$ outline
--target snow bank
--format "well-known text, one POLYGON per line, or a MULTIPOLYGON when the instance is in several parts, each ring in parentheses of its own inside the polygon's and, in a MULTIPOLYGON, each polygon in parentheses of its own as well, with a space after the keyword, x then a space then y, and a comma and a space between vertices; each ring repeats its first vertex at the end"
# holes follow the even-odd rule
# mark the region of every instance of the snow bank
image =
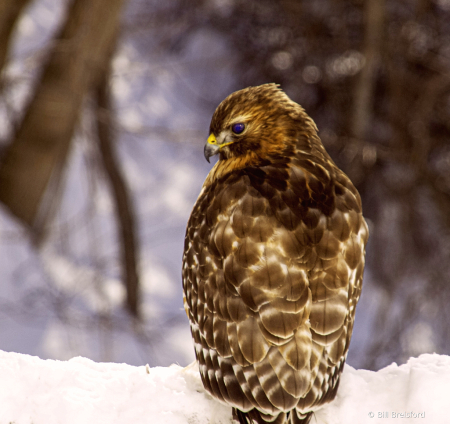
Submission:
POLYGON ((316 415, 318 419, 317 424, 342 424, 364 423, 377 424, 411 423, 418 424, 450 424, 450 357, 436 354, 424 354, 416 358, 410 358, 406 364, 399 366, 394 363, 377 372, 356 370, 346 364, 337 397, 335 402, 320 410, 316 415))
MULTIPOLYGON (((178 366, 150 368, 144 366, 136 367, 124 364, 98 363, 79 357, 66 361, 42 360, 36 357, 0 351, 0 424, 80 424, 102 423, 115 424, 229 424, 231 420, 231 409, 215 401, 204 392, 196 366, 182 368, 178 366)), ((401 366, 394 364, 377 372, 358 370, 346 365, 337 400, 316 413, 313 424, 396 423, 446 424, 450 422, 450 356, 424 354, 401 366)))

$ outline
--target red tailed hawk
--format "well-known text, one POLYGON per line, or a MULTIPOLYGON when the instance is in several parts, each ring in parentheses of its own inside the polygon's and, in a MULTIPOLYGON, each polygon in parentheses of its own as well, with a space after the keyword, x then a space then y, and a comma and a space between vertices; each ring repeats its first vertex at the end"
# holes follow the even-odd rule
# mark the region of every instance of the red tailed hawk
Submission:
POLYGON ((233 416, 239 423, 308 423, 314 410, 335 397, 349 346, 357 304, 361 290, 368 229, 363 217, 360 196, 348 177, 338 168, 324 149, 312 119, 274 83, 233 92, 219 105, 212 118, 209 137, 203 151, 207 160, 218 153, 219 159, 208 175, 187 224, 182 272, 185 308, 190 321, 196 356, 205 389, 215 398, 233 407, 233 416))

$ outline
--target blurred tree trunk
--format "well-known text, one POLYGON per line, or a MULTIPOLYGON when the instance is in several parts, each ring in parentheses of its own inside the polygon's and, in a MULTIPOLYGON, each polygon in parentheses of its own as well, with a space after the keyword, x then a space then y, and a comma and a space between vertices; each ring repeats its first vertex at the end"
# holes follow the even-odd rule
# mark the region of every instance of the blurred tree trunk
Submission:
POLYGON ((67 12, 66 20, 54 41, 54 47, 50 53, 25 114, 12 142, 6 149, 0 168, 0 200, 25 224, 34 230, 36 235, 43 235, 49 207, 42 202, 43 196, 50 181, 58 183, 70 146, 72 137, 84 96, 88 90, 95 86, 107 66, 121 15, 123 0, 74 0, 67 12))
POLYGON ((139 278, 137 269, 138 247, 135 229, 136 225, 133 205, 129 193, 125 178, 122 174, 116 155, 112 131, 112 104, 110 88, 110 81, 111 61, 108 68, 103 74, 98 83, 95 96, 97 109, 96 116, 98 140, 103 165, 111 185, 112 192, 116 207, 118 233, 121 243, 122 278, 125 284, 127 295, 126 305, 129 311, 136 317, 140 317, 139 297, 139 278))
POLYGON ((16 23, 22 10, 29 1, 30 0, 1 0, 0 3, 0 71, 2 70, 6 61, 9 46, 11 41, 11 37, 16 23))
POLYGON ((360 74, 356 87, 354 99, 354 111, 352 121, 353 126, 352 130, 353 136, 359 140, 365 140, 369 128, 373 113, 373 98, 375 83, 375 78, 381 56, 382 44, 384 36, 385 6, 385 0, 366 0, 364 13, 365 15, 365 32, 363 52, 365 59, 365 64, 360 74))

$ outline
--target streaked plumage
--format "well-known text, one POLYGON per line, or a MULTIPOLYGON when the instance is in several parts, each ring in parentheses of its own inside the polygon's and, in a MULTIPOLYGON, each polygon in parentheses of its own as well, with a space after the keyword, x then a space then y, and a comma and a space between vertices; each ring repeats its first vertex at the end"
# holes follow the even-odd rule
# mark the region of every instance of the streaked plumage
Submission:
POLYGON ((298 104, 289 99, 274 83, 234 92, 219 105, 212 118, 205 157, 218 153, 220 158, 207 177, 187 224, 182 271, 185 309, 189 318, 202 380, 206 390, 218 399, 232 406, 235 419, 241 422, 308 423, 312 412, 335 397, 350 341, 357 302, 360 296, 368 231, 362 215, 360 196, 348 177, 338 169, 325 150, 318 136, 315 124, 298 104))

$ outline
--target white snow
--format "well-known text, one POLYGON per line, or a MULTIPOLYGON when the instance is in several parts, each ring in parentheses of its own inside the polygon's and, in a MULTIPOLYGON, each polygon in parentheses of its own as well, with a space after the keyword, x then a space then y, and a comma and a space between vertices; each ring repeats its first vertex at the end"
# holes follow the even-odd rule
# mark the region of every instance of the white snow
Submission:
MULTIPOLYGON (((212 399, 203 389, 197 367, 193 365, 183 368, 176 365, 153 368, 112 363, 97 363, 85 358, 79 357, 66 361, 44 360, 28 355, 0 351, 0 423, 29 424, 83 423, 134 424, 231 424, 231 409, 212 399)), ((424 354, 400 366, 393 364, 377 372, 356 370, 349 366, 345 368, 336 400, 316 413, 311 424, 401 423, 445 424, 449 422, 450 410, 448 399, 450 392, 450 357, 436 354, 424 354)))

